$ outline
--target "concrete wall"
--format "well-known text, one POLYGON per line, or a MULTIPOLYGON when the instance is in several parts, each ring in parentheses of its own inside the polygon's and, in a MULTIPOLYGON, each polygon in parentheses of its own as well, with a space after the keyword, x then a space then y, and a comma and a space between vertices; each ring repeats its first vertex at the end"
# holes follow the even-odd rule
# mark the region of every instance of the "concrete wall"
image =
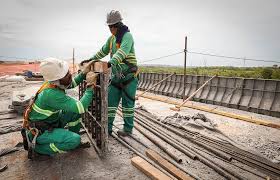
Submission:
MULTIPOLYGON (((251 79, 245 78, 217 77, 216 77, 200 91, 194 96, 193 100, 205 103, 219 105, 244 110, 276 117, 280 117, 280 81, 278 80, 251 79)), ((149 92, 178 98, 183 98, 183 75, 179 75, 175 74, 162 83, 155 87, 149 92)), ((140 90, 145 90, 171 74, 147 73, 141 73, 138 88, 140 90)), ((206 81, 210 78, 209 76, 187 75, 186 80, 186 89, 185 93, 187 98, 195 91, 206 81)))

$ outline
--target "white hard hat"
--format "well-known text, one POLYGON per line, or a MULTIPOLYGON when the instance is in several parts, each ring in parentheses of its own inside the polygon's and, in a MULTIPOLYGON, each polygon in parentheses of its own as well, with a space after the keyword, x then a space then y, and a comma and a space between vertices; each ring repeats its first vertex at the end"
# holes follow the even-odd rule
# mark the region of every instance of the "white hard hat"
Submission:
POLYGON ((43 60, 40 65, 40 71, 43 77, 46 81, 53 81, 61 79, 64 77, 65 77, 69 70, 69 66, 67 62, 66 61, 54 58, 47 58, 43 60))
POLYGON ((107 14, 107 21, 106 21, 108 25, 112 25, 122 21, 122 17, 119 11, 113 10, 107 14))

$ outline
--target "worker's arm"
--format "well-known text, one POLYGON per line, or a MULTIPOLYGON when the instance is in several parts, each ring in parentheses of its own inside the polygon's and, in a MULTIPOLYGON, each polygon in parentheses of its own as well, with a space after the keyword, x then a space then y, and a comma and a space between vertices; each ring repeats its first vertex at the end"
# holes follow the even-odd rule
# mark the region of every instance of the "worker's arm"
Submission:
POLYGON ((84 79, 85 81, 86 75, 85 74, 81 72, 82 73, 80 73, 76 76, 73 78, 72 77, 72 81, 70 87, 67 89, 75 88, 77 86, 82 82, 83 82, 84 79))
POLYGON ((110 37, 100 50, 93 56, 88 60, 99 60, 103 58, 109 54, 110 48, 110 41, 111 37, 110 37))
POLYGON ((48 94, 48 100, 47 104, 51 107, 58 110, 63 110, 67 112, 72 112, 80 114, 84 113, 87 109, 92 100, 93 96, 93 89, 91 88, 87 88, 83 96, 80 100, 75 100, 75 99, 71 97, 66 95, 63 91, 57 90, 53 91, 53 92, 48 94))
POLYGON ((127 56, 131 50, 133 43, 133 38, 130 32, 126 32, 128 33, 125 33, 122 39, 120 47, 113 56, 109 62, 110 64, 115 65, 116 65, 122 62, 127 56))

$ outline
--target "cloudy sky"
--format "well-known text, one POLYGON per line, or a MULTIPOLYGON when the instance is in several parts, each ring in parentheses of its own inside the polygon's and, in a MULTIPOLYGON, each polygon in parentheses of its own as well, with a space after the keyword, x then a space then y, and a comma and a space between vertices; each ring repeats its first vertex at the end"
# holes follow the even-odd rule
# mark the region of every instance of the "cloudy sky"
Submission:
MULTIPOLYGON (((0 56, 21 57, 32 59, 54 57, 68 59, 72 57, 72 48, 75 48, 75 57, 80 60, 91 56, 100 49, 110 35, 106 22, 106 13, 113 9, 119 10, 123 16, 125 24, 129 26, 135 41, 136 54, 139 62, 178 52, 184 50, 184 37, 188 35, 188 51, 267 60, 278 61, 280 66, 280 0, 174 0, 170 1, 156 0, 143 0, 139 1, 125 0, 106 1, 102 0, 0 0, 0 56)), ((246 61, 229 59, 189 54, 187 60, 189 66, 231 65, 236 66, 268 66, 276 63, 270 63, 246 61)), ((183 65, 184 54, 180 54, 171 57, 145 62, 149 64, 183 65)), ((4 57, 0 57, 0 59, 8 59, 4 57)))

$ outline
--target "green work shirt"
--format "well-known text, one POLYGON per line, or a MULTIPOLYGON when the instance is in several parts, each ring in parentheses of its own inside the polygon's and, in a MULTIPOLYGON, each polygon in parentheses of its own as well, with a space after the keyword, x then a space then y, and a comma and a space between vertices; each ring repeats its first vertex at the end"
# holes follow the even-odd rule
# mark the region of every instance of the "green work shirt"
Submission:
MULTIPOLYGON (((31 121, 42 121, 52 123, 58 120, 58 117, 61 110, 68 112, 72 112, 80 114, 84 113, 92 100, 93 96, 93 92, 92 88, 90 88, 86 89, 85 93, 81 99, 80 100, 80 101, 73 98, 67 95, 66 95, 65 91, 58 88, 47 88, 40 92, 32 107, 32 109, 29 115, 30 122, 31 121)), ((85 78, 85 74, 80 73, 76 77, 72 79, 72 82, 69 88, 73 88, 80 84, 85 78)))
MULTIPOLYGON (((114 77, 114 75, 118 72, 122 72, 124 74, 126 74, 127 73, 129 68, 128 67, 123 61, 124 59, 134 65, 137 65, 137 62, 135 54, 134 45, 134 41, 132 36, 130 32, 126 32, 123 36, 121 43, 119 48, 117 48, 117 45, 115 36, 113 36, 109 37, 105 44, 95 55, 90 58, 90 60, 100 60, 106 56, 110 53, 111 53, 111 59, 108 61, 113 65, 112 69, 112 73, 114 77)), ((123 80, 131 78, 134 74, 130 74, 123 80)), ((113 82, 115 78, 113 77, 113 82)))

